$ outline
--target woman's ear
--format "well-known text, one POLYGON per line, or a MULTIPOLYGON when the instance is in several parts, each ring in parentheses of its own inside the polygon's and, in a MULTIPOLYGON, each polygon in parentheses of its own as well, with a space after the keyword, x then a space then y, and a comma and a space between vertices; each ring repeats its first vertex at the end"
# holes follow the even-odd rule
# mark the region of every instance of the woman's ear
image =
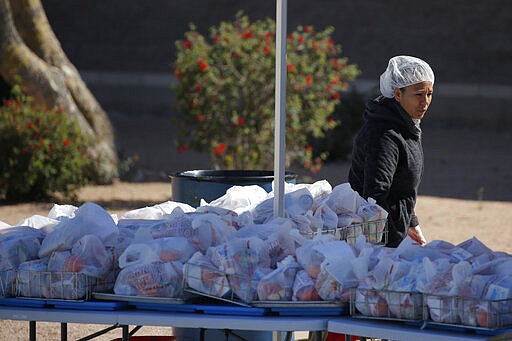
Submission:
POLYGON ((399 102, 400 102, 401 94, 401 90, 399 88, 395 87, 393 90, 393 94, 396 101, 399 102))

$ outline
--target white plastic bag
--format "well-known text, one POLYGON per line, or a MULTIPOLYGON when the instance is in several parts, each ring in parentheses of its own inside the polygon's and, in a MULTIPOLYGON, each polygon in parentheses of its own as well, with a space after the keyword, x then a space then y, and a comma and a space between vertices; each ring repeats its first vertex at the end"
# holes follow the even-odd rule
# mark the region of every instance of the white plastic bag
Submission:
POLYGON ((244 275, 250 277, 255 273, 258 268, 270 268, 270 258, 266 251, 267 251, 265 242, 257 237, 250 237, 248 238, 237 238, 229 240, 217 246, 209 248, 207 254, 215 266, 223 270, 227 274, 235 274, 244 275))
POLYGON ((236 232, 235 228, 220 216, 210 213, 200 214, 194 216, 192 222, 193 235, 190 240, 194 246, 204 253, 206 253, 207 249, 213 246, 216 246, 226 240, 229 235, 236 232))
POLYGON ((153 263, 129 266, 121 270, 116 280, 114 287, 114 293, 120 295, 163 297, 177 298, 181 296, 183 292, 183 264, 179 262, 171 262, 167 263, 157 262, 153 263))
POLYGON ((132 210, 126 212, 121 215, 121 219, 164 219, 168 215, 172 214, 175 209, 178 209, 182 212, 192 212, 196 210, 193 207, 187 204, 173 201, 169 201, 162 203, 147 207, 140 208, 132 210))
POLYGON ((135 243, 129 245, 119 257, 119 267, 123 269, 124 268, 131 266, 147 264, 160 261, 160 258, 155 249, 148 243, 135 243))
POLYGON ((219 269, 211 262, 209 258, 204 255, 200 252, 196 252, 184 266, 184 272, 186 276, 185 281, 186 279, 187 286, 202 293, 219 297, 223 297, 229 293, 231 289, 225 272, 219 269))
POLYGON ((315 287, 315 280, 313 280, 305 270, 299 270, 295 276, 295 280, 293 286, 293 290, 292 301, 316 301, 321 299, 315 287))
POLYGON ((111 251, 106 248, 98 236, 90 234, 82 237, 74 244, 71 250, 71 255, 83 258, 84 266, 80 273, 97 278, 103 278, 107 272, 112 271, 114 267, 113 260, 113 255, 111 251))
POLYGON ((258 296, 259 300, 264 301, 270 300, 271 301, 290 301, 292 298, 295 276, 299 268, 299 264, 294 260, 292 256, 287 256, 283 261, 279 262, 276 269, 269 273, 259 280, 257 287, 258 296))
POLYGON ((48 234, 43 241, 39 253, 40 259, 48 256, 55 251, 69 250, 76 241, 87 234, 93 234, 99 237, 103 242, 105 246, 114 246, 116 242, 118 230, 117 226, 108 212, 98 205, 90 202, 84 204, 77 209, 73 218, 62 221, 55 226, 55 230, 48 234))
POLYGON ((321 270, 316 280, 315 287, 319 295, 323 300, 330 301, 339 300, 348 301, 350 298, 350 291, 352 288, 356 288, 359 282, 352 270, 351 266, 349 266, 350 262, 353 258, 347 257, 348 258, 342 257, 338 258, 329 258, 321 264, 321 270), (345 263, 347 259, 349 262, 345 263))
POLYGON ((39 215, 34 215, 32 216, 22 220, 15 225, 20 226, 29 226, 35 228, 40 229, 46 233, 50 233, 53 229, 59 222, 58 220, 46 217, 39 215))
MULTIPOLYGON (((285 217, 289 217, 292 218, 298 216, 303 215, 313 207, 313 196, 305 186, 290 192, 286 192, 284 196, 285 213, 285 217)), ((270 193, 271 197, 261 202, 251 210, 255 223, 260 224, 268 222, 274 218, 274 200, 273 193, 270 193)))
POLYGON ((352 189, 349 183, 343 183, 333 188, 332 192, 326 202, 329 206, 336 214, 353 213, 357 212, 358 203, 363 200, 357 192, 352 189))
POLYGON ((26 226, 19 226, 15 227, 11 227, 0 230, 0 271, 16 269, 18 265, 26 261, 36 259, 40 248, 41 242, 45 235, 45 233, 37 229, 26 226))
POLYGON ((319 219, 322 224, 322 230, 334 230, 337 228, 338 224, 338 217, 334 211, 325 203, 319 206, 316 210, 313 215, 313 217, 319 219))
POLYGON ((267 198, 268 193, 260 186, 256 185, 250 185, 246 186, 233 186, 229 188, 226 192, 226 194, 210 202, 209 205, 217 207, 227 208, 236 212, 239 214, 250 209, 250 208, 255 206, 267 198))
POLYGON ((75 212, 78 208, 78 207, 71 205, 64 205, 54 204, 51 210, 50 210, 48 214, 48 218, 61 221, 69 219, 74 217, 75 216, 75 212))
POLYGON ((33 297, 38 298, 47 297, 50 283, 47 280, 47 276, 43 273, 48 270, 48 257, 43 259, 37 259, 25 262, 20 264, 17 273, 17 286, 16 284, 17 294, 26 297, 33 297))

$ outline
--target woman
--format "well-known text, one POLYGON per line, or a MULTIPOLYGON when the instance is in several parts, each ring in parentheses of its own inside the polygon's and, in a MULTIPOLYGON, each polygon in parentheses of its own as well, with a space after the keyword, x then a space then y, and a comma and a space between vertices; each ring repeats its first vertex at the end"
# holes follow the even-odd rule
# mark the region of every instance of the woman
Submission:
POLYGON ((408 235, 422 245, 426 243, 414 210, 418 187, 422 178, 424 160, 421 139, 420 123, 431 102, 433 92, 434 78, 433 71, 427 63, 420 59, 408 56, 397 56, 390 59, 386 71, 380 76, 380 90, 382 95, 367 102, 364 114, 365 122, 354 139, 351 168, 349 174, 349 182, 354 190, 365 198, 371 197, 388 212, 388 246, 395 247, 408 235))

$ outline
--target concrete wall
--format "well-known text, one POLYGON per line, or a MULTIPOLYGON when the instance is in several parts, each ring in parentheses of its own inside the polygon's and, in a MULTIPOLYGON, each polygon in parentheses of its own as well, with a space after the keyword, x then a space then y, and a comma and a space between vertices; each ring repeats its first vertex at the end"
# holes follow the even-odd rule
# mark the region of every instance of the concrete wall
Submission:
MULTIPOLYGON (((400 54, 419 56, 430 63, 436 74, 435 98, 430 111, 436 124, 449 125, 455 122, 481 126, 512 125, 509 115, 512 97, 512 0, 433 0, 426 2, 403 0, 384 1, 380 0, 349 1, 344 0, 288 0, 288 31, 299 25, 313 25, 319 29, 329 26, 335 26, 334 40, 342 45, 344 54, 363 71, 355 86, 361 92, 376 88, 379 74, 385 69, 389 57, 400 54)), ((182 38, 190 22, 195 23, 200 31, 207 35, 208 28, 222 20, 229 20, 241 9, 253 19, 275 16, 275 0, 114 0, 102 1, 80 0, 42 0, 53 28, 68 56, 81 72, 85 80, 107 111, 135 112, 161 112, 172 111, 173 96, 169 87, 173 80, 171 64, 175 52, 174 42, 182 38)))
MULTIPOLYGON (((432 0, 427 2, 410 0, 288 0, 288 31, 299 25, 313 25, 319 29, 329 26, 335 26, 334 40, 342 45, 344 54, 364 72, 352 86, 365 97, 376 92, 379 74, 384 70, 390 57, 399 54, 415 55, 429 61, 436 74, 435 94, 427 119, 423 121, 426 165, 421 194, 475 199, 478 188, 485 188, 487 199, 510 200, 510 154, 509 147, 512 142, 512 80, 512 0, 432 0)), ((42 0, 51 24, 65 51, 109 115, 115 128, 118 148, 123 160, 134 159, 136 166, 129 169, 131 180, 166 179, 169 172, 211 167, 205 155, 189 152, 184 155, 178 154, 173 143, 176 127, 172 123, 174 98, 169 86, 173 81, 171 63, 175 53, 174 42, 182 38, 190 22, 194 22, 203 34, 219 21, 232 19, 238 10, 243 10, 253 19, 275 16, 275 0, 42 0)), ((335 184, 345 181, 347 163, 335 163, 324 167, 318 176, 335 184)))

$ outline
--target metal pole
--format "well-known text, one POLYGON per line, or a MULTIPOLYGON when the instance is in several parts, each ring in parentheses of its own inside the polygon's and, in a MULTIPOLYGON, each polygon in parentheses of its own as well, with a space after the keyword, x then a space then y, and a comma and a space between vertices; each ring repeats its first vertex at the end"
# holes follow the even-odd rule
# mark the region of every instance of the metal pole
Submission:
POLYGON ((286 72, 287 68, 286 61, 286 44, 287 34, 286 30, 287 22, 287 0, 277 0, 276 19, 276 63, 275 86, 275 131, 274 154, 274 217, 284 217, 284 192, 285 170, 285 129, 286 107, 286 72))

